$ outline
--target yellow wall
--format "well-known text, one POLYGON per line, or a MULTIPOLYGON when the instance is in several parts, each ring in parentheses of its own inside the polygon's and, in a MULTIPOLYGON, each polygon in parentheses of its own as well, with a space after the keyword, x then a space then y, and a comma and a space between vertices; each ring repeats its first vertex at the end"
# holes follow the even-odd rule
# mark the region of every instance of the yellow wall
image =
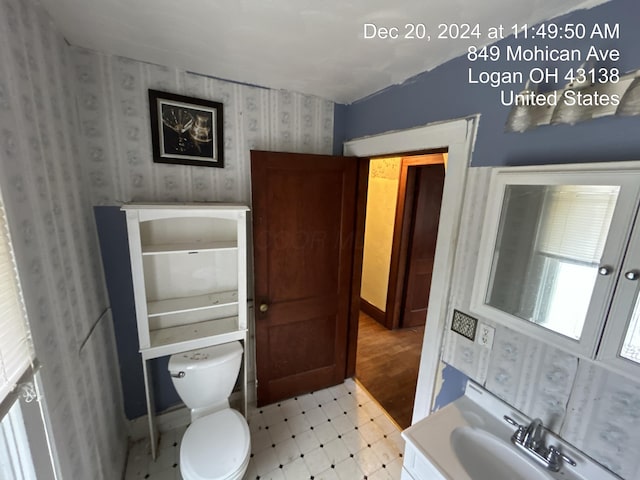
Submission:
POLYGON ((396 158, 372 159, 370 165, 366 215, 361 297, 384 312, 386 309, 386 303, 390 262, 400 169, 401 163, 401 157, 396 158))

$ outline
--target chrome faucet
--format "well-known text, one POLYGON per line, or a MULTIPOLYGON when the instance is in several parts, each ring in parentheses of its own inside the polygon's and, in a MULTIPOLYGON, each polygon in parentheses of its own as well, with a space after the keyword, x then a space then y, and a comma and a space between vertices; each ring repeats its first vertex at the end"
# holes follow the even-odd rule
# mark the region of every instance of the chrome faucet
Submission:
POLYGON ((536 418, 527 426, 525 430, 524 435, 521 441, 523 446, 530 449, 535 451, 544 446, 543 441, 543 431, 544 427, 541 419, 536 418))
POLYGON ((563 453, 556 447, 552 445, 546 446, 544 440, 544 432, 545 428, 540 418, 534 419, 528 426, 522 425, 517 422, 508 416, 504 416, 505 421, 518 428, 511 437, 512 444, 521 449, 538 462, 550 471, 557 472, 561 469, 563 462, 576 466, 576 462, 572 459, 563 453))

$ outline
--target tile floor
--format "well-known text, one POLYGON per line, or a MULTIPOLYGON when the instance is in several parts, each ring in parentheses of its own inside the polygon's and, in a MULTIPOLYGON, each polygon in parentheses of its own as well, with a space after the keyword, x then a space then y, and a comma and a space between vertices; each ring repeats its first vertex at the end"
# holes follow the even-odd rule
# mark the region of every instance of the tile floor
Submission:
MULTIPOLYGON (((252 409, 249 414, 252 456, 244 480, 302 480, 306 479, 323 480, 398 480, 400 476, 404 446, 398 427, 389 419, 381 408, 360 385, 350 379, 343 384, 258 409, 252 409)), ((178 466, 180 441, 186 426, 161 434, 158 459, 154 462, 148 454, 146 442, 138 442, 131 445, 125 480, 149 479, 154 480, 181 480, 178 466)))

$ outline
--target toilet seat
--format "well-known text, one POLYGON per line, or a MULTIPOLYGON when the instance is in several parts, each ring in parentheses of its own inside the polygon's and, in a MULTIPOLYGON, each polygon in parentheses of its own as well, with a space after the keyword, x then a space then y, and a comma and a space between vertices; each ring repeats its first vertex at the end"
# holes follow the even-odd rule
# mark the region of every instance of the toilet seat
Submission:
POLYGON ((185 431, 180 449, 180 469, 184 480, 223 480, 241 478, 249 462, 250 446, 250 433, 245 418, 238 412, 230 408, 225 409, 195 420, 185 431))

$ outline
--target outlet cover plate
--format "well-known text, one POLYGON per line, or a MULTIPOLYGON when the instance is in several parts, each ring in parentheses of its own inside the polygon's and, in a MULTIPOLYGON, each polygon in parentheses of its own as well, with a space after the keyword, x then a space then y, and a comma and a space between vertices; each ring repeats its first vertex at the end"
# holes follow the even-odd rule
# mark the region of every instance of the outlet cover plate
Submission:
POLYGON ((484 323, 480 323, 479 325, 477 339, 476 337, 476 342, 480 345, 490 349, 492 348, 495 332, 495 328, 489 325, 484 323))

